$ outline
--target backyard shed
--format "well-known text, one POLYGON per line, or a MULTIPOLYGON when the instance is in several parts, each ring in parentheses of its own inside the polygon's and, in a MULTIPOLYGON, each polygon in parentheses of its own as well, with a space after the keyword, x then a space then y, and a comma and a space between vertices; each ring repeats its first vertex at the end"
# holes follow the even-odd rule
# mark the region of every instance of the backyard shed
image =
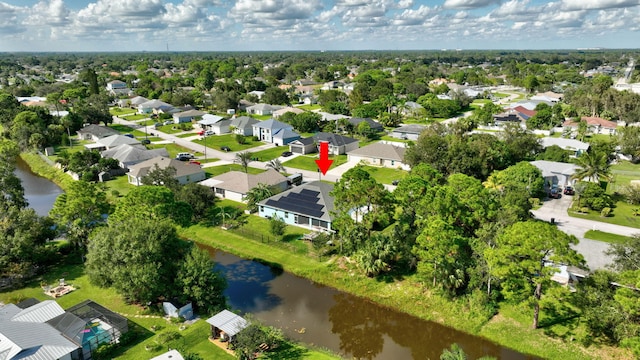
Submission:
POLYGON ((224 310, 205 321, 211 325, 211 338, 216 339, 220 338, 233 341, 233 337, 249 325, 249 323, 242 317, 228 310, 224 310))

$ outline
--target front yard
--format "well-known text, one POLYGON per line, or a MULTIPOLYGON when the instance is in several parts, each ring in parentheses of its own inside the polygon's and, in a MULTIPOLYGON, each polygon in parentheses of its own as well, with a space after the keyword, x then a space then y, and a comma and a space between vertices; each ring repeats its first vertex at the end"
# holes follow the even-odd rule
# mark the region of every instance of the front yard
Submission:
MULTIPOLYGON (((245 172, 242 166, 238 164, 229 164, 227 165, 222 165, 210 167, 206 167, 202 169, 209 175, 206 177, 212 177, 228 172, 232 171, 236 171, 245 172)), ((250 174, 258 174, 267 171, 264 169, 254 168, 249 166, 246 171, 250 174)))
POLYGON ((203 139, 192 140, 192 142, 202 145, 206 146, 213 149, 220 150, 222 146, 227 146, 234 152, 238 151, 242 151, 265 144, 259 141, 253 141, 251 137, 245 137, 245 144, 239 144, 236 140, 236 134, 226 134, 224 135, 216 135, 208 136, 203 139))
POLYGON ((194 152, 187 148, 181 146, 174 143, 170 143, 168 144, 151 144, 146 146, 150 149, 165 148, 166 148, 171 158, 175 158, 178 153, 184 153, 182 152, 191 153, 195 155, 193 156, 200 156, 204 154, 199 152, 194 152))
POLYGON ((289 150, 288 146, 273 146, 275 147, 253 153, 253 156, 257 158, 261 161, 266 162, 277 158, 281 156, 282 152, 289 151, 289 150))
MULTIPOLYGON (((286 167, 290 167, 305 170, 311 171, 315 171, 319 168, 315 162, 318 158, 316 153, 316 156, 301 155, 289 160, 282 163, 286 167)), ((329 159, 334 160, 329 170, 336 167, 341 165, 347 162, 347 155, 339 155, 337 156, 329 156, 329 159)))

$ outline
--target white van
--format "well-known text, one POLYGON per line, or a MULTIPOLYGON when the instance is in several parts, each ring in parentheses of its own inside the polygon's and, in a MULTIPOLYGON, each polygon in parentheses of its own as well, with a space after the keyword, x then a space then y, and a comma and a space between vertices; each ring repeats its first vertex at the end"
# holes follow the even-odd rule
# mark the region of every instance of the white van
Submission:
POLYGON ((176 159, 180 160, 185 159, 193 159, 196 157, 193 154, 189 153, 179 153, 176 155, 176 159))

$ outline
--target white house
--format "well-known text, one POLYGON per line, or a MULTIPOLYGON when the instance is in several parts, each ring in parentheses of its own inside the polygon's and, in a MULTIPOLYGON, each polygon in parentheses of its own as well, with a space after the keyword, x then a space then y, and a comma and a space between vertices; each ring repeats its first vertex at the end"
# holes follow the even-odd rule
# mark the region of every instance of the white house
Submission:
POLYGON ((273 112, 282 108, 281 106, 277 106, 266 104, 256 104, 246 108, 246 112, 249 114, 258 115, 271 115, 273 112))
POLYGON ((270 120, 256 122, 253 126, 253 136, 257 136, 260 141, 263 141, 273 143, 273 135, 282 130, 287 129, 291 130, 293 129, 291 125, 283 123, 274 119, 268 119, 270 120))
POLYGON ((184 123, 189 123, 193 121, 193 120, 201 117, 206 114, 205 112, 197 110, 188 110, 186 111, 180 112, 173 114, 173 120, 175 124, 184 123))
POLYGON ((405 170, 410 170, 410 166, 404 162, 404 155, 406 151, 406 148, 378 142, 379 143, 373 143, 358 149, 353 150, 347 153, 349 162, 362 162, 371 165, 393 168, 401 168, 405 170))
POLYGON ((541 160, 531 161, 530 163, 538 168, 541 172, 546 184, 551 185, 555 184, 562 187, 567 185, 571 185, 576 182, 572 177, 580 167, 574 164, 541 160))
POLYGON ((413 124, 409 124, 411 125, 406 125, 396 128, 392 131, 391 136, 398 139, 411 140, 417 140, 419 136, 427 127, 423 125, 413 124))
POLYGON ((202 181, 206 178, 206 174, 199 165, 180 161, 175 159, 171 159, 167 157, 156 157, 136 164, 129 167, 130 171, 127 175, 129 183, 138 186, 143 185, 142 180, 150 171, 154 170, 156 164, 161 169, 172 167, 176 169, 176 174, 174 177, 180 184, 184 184, 202 181))
POLYGON ((274 193, 278 193, 286 189, 288 185, 286 177, 273 169, 269 169, 261 174, 250 174, 238 171, 232 171, 201 181, 199 184, 204 186, 211 187, 216 195, 221 198, 241 202, 245 202, 246 195, 250 190, 254 188, 259 184, 264 184, 272 188, 274 193))

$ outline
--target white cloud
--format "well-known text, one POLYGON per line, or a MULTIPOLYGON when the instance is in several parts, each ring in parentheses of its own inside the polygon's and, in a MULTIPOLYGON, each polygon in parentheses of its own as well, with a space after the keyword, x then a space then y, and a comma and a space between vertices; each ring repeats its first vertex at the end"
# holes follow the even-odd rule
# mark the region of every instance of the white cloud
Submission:
POLYGON ((499 3, 501 0, 445 0, 443 7, 446 8, 456 8, 465 9, 480 8, 499 3))
POLYGON ((640 6, 640 0, 561 0, 562 8, 566 10, 588 10, 601 9, 622 8, 627 7, 640 6))
POLYGON ((394 25, 402 26, 406 26, 417 25, 424 23, 427 18, 435 14, 436 10, 422 4, 418 9, 412 10, 414 9, 405 10, 401 13, 397 15, 393 21, 394 25))
POLYGON ((38 26, 47 24, 54 25, 63 25, 68 23, 70 12, 62 0, 52 0, 50 1, 40 1, 30 10, 30 14, 25 20, 25 24, 38 26))

